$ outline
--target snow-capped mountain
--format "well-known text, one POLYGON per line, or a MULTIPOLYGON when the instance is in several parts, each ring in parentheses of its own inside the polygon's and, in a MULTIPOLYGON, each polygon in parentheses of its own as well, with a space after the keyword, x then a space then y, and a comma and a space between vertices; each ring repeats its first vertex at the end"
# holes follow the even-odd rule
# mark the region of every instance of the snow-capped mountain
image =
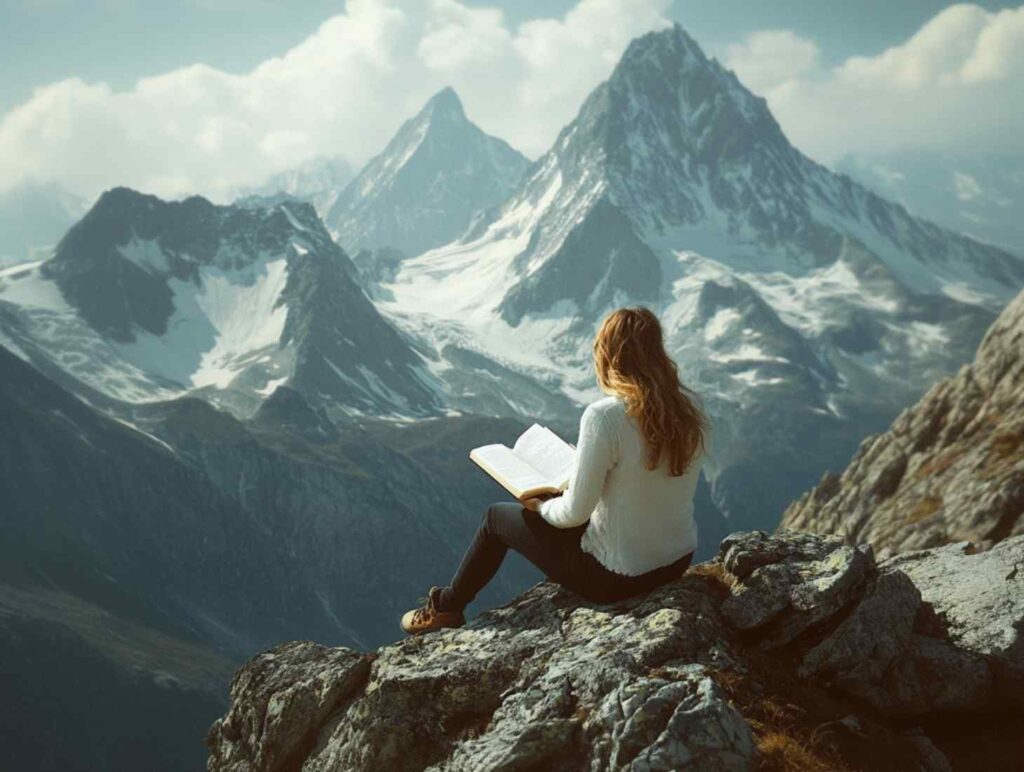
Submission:
POLYGON ((86 217, 69 231, 50 259, 33 261, 0 270, 0 342, 52 378, 95 402, 103 397, 130 403, 150 402, 192 394, 246 417, 283 383, 334 415, 382 415, 404 418, 461 411, 506 416, 565 417, 574 404, 548 384, 453 343, 440 351, 411 341, 380 315, 363 290, 356 266, 331 238, 310 204, 284 196, 251 199, 252 203, 218 207, 199 197, 171 203, 122 188, 105 193, 86 217))
POLYGON ((530 161, 499 138, 488 135, 467 119, 460 100, 449 86, 433 96, 417 115, 405 122, 380 155, 372 158, 329 208, 323 211, 324 221, 333 236, 351 254, 383 247, 396 248, 406 255, 414 255, 446 243, 461 235, 476 213, 505 199, 516 185, 530 161))
POLYGON ((311 203, 321 217, 333 206, 341 192, 354 176, 356 172, 347 161, 339 157, 318 157, 292 168, 273 175, 260 185, 245 187, 238 190, 234 198, 238 199, 261 198, 272 198, 283 194, 311 203))
POLYGON ((73 223, 84 214, 89 203, 55 183, 38 183, 26 182, 0 193, 0 266, 32 259, 35 254, 53 247, 73 223))
POLYGON ((975 150, 969 154, 960 155, 930 150, 903 151, 871 156, 849 155, 838 161, 837 168, 885 197, 903 204, 910 211, 950 229, 1001 247, 1018 256, 1024 256, 1024 159, 999 154, 979 155, 975 150))
POLYGON ((994 314, 1024 283, 1024 264, 1011 255, 927 223, 802 155, 788 142, 762 99, 752 94, 678 26, 633 40, 609 80, 596 88, 547 154, 532 165, 511 197, 481 218, 457 241, 403 262, 381 289, 379 308, 438 350, 452 343, 496 357, 509 367, 557 384, 565 394, 580 401, 597 397, 589 347, 598 321, 613 306, 641 302, 657 311, 684 379, 704 394, 715 423, 714 455, 707 468, 718 503, 737 525, 771 525, 786 503, 826 468, 844 466, 863 433, 883 426, 932 381, 967 360, 994 314))
POLYGON ((0 272, 0 342, 44 369, 49 362, 102 395, 131 402, 153 401, 193 392, 246 415, 279 385, 286 382, 314 402, 348 413, 436 414, 440 409, 440 386, 421 358, 376 310, 357 283, 355 266, 329 236, 310 204, 290 200, 268 207, 216 206, 199 196, 172 203, 119 187, 104 194, 90 212, 66 234, 49 260, 20 265, 0 272))

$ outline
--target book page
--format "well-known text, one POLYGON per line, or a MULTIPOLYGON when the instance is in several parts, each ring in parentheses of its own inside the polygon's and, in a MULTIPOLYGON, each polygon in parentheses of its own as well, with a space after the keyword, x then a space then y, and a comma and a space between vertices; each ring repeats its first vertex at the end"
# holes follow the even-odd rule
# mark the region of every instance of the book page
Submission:
POLYGON ((563 488, 568 484, 575 462, 576 450, 548 428, 535 423, 518 438, 513 447, 514 452, 542 474, 545 484, 557 488, 563 488))
POLYGON ((471 452, 470 457, 509 490, 514 495, 518 497, 521 492, 549 485, 547 478, 505 445, 493 444, 476 448, 471 452))

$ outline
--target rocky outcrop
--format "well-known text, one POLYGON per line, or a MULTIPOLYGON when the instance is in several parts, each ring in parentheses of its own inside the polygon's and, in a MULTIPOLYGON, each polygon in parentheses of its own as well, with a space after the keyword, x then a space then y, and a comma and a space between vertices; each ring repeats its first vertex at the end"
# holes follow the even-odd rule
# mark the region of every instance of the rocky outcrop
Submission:
POLYGON ((318 729, 336 707, 365 682, 370 658, 346 648, 329 649, 311 642, 296 642, 256 656, 233 680, 232 693, 236 700, 235 709, 224 719, 218 722, 218 734, 227 741, 222 747, 218 763, 223 769, 286 769, 300 764, 315 742, 318 729))
POLYGON ((841 535, 852 543, 868 543, 885 552, 900 552, 967 540, 984 550, 1008 536, 1024 534, 1024 292, 1006 307, 983 338, 974 362, 933 386, 917 404, 902 411, 888 431, 865 438, 843 475, 826 473, 817 486, 791 505, 783 515, 780 527, 841 535))
POLYGON ((1024 706, 1024 572, 1024 552, 1021 548, 1022 538, 1016 538, 1001 543, 987 552, 973 555, 965 542, 934 550, 909 553, 892 559, 885 564, 888 569, 907 575, 920 589, 922 602, 930 606, 945 627, 945 633, 956 648, 972 657, 985 660, 994 678, 993 686, 1014 702, 1024 706))
POLYGON ((745 770, 770 757, 790 740, 803 756, 832 769, 859 759, 857 768, 948 769, 944 748, 950 733, 930 738, 926 730, 932 716, 960 715, 963 731, 974 731, 989 711, 1020 715, 1015 679, 1024 667, 1024 537, 1007 540, 998 550, 971 556, 960 546, 920 552, 877 563, 870 548, 849 547, 840 538, 809 534, 749 532, 727 537, 717 557, 648 595, 615 604, 594 605, 553 584, 541 582, 509 604, 480 615, 463 628, 406 639, 367 654, 303 642, 285 644, 252 660, 233 678, 230 711, 213 725, 207 739, 210 770, 323 770, 632 769, 745 770))

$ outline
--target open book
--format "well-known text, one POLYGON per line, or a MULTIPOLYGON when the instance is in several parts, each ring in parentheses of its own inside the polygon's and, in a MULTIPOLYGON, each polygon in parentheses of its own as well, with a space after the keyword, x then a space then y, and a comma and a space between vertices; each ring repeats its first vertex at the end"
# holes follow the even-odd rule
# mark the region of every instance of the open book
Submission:
POLYGON ((492 444, 474 448, 469 454, 471 459, 515 497, 521 499, 550 494, 555 495, 567 489, 575 462, 576 450, 574 446, 564 441, 548 428, 534 422, 515 442, 511 449, 502 444, 492 444))

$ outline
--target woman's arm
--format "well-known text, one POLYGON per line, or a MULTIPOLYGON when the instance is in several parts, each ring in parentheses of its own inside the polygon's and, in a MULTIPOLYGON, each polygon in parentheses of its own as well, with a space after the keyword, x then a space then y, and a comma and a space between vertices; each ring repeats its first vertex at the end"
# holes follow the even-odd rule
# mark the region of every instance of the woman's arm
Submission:
POLYGON ((591 405, 586 408, 581 418, 576 461, 567 491, 561 496, 541 502, 538 511, 545 520, 556 527, 569 528, 583 524, 589 519, 601 495, 607 473, 614 464, 614 439, 603 414, 591 405))

